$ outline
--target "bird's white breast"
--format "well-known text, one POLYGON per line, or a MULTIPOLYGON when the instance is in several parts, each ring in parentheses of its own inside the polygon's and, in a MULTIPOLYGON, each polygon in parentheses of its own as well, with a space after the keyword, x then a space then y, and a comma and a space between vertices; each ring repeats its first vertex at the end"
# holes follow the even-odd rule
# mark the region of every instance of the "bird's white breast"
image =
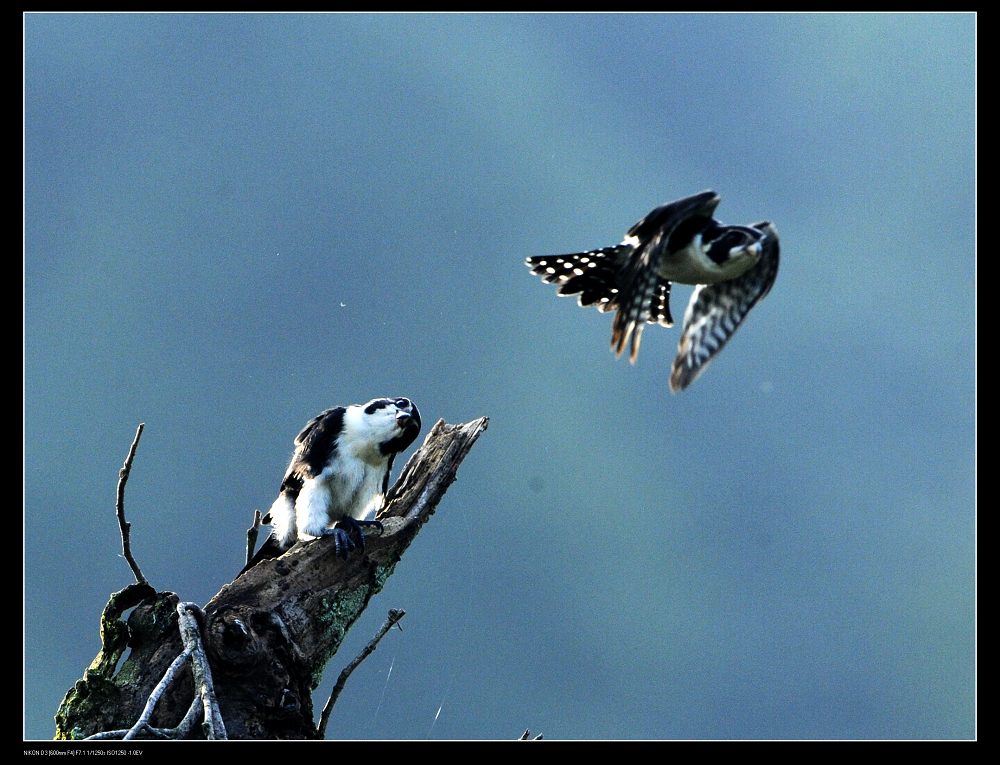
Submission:
POLYGON ((381 502, 382 483, 388 460, 383 456, 378 461, 366 459, 356 453, 352 454, 350 449, 345 449, 345 453, 340 453, 323 472, 319 478, 328 484, 331 496, 330 524, 347 515, 356 519, 361 520, 374 513, 378 508, 371 505, 381 502))
POLYGON ((382 481, 388 466, 388 458, 383 456, 377 461, 362 459, 352 449, 338 449, 337 453, 318 476, 304 482, 295 506, 299 539, 308 539, 321 536, 326 529, 345 517, 349 516, 357 520, 367 520, 372 518, 382 502, 382 481))
POLYGON ((746 247, 733 250, 730 258, 721 264, 715 263, 706 253, 701 234, 697 234, 686 248, 670 253, 666 253, 661 256, 658 273, 662 277, 673 282, 685 284, 711 284, 734 279, 747 271, 759 261, 762 249, 759 243, 746 247))

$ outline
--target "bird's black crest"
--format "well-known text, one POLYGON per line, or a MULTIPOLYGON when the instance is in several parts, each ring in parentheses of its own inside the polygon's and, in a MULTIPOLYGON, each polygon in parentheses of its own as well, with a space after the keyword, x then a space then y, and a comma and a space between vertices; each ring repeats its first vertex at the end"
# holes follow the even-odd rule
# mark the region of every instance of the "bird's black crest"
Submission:
POLYGON ((370 402, 364 409, 364 413, 369 415, 373 414, 377 411, 386 407, 392 404, 393 400, 386 398, 381 399, 377 399, 370 402))
POLYGON ((708 243, 707 256, 716 263, 724 263, 729 257, 732 250, 749 245, 761 238, 761 230, 754 227, 736 226, 720 226, 716 225, 703 233, 703 240, 708 243))

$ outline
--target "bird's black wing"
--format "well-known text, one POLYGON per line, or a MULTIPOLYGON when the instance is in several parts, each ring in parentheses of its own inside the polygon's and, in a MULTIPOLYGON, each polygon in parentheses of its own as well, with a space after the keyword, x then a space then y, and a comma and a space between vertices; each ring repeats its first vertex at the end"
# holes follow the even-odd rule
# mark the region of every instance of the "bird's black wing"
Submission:
POLYGON ((634 242, 634 250, 618 274, 619 291, 616 315, 613 322, 611 348, 619 357, 630 344, 629 360, 634 364, 639 351, 642 332, 647 322, 669 327, 673 325, 669 304, 671 282, 658 276, 659 262, 664 251, 683 248, 707 224, 719 203, 720 197, 713 191, 705 191, 698 194, 657 207, 629 229, 624 242, 634 242))
POLYGON ((679 223, 690 218, 711 218, 720 201, 719 195, 715 191, 707 190, 692 196, 662 205, 654 209, 629 229, 626 236, 638 239, 640 244, 647 243, 663 230, 669 232, 679 223))
POLYGON ((671 370, 670 389, 675 392, 683 390, 697 378, 733 335, 754 306, 767 295, 776 279, 779 263, 779 241, 776 229, 768 222, 760 222, 752 225, 763 234, 762 240, 763 250, 760 259, 750 270, 735 279, 698 287, 693 293, 684 317, 684 324, 676 358, 671 370))
POLYGON ((319 475, 336 452, 338 438, 343 428, 343 421, 346 410, 343 406, 326 410, 309 421, 295 439, 295 450, 281 486, 281 491, 292 493, 293 499, 301 488, 303 481, 319 475))
POLYGON ((671 282, 658 275, 659 258, 665 248, 684 245, 709 222, 721 198, 713 191, 704 192, 657 207, 630 228, 622 244, 584 252, 561 255, 528 257, 526 262, 532 272, 548 283, 559 285, 559 295, 579 295, 578 301, 581 306, 593 305, 603 312, 615 310, 611 347, 619 356, 631 342, 630 359, 634 363, 638 353, 642 330, 647 322, 669 327, 673 325, 669 304, 671 282))

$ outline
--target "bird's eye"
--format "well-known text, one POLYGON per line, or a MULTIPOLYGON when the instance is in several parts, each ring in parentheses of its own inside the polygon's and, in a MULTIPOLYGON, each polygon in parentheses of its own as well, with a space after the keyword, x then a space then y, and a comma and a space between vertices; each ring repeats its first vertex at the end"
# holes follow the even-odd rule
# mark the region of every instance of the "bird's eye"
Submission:
POLYGON ((406 409, 410 407, 412 403, 408 399, 404 398, 399 398, 395 400, 396 406, 401 409, 406 409))

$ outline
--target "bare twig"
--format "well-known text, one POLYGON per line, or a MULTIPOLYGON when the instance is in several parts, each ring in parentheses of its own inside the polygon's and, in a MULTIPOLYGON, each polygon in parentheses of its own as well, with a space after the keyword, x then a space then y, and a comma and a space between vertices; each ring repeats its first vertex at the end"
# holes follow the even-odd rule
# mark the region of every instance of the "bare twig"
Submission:
POLYGON ((255 509, 253 523, 251 527, 247 529, 246 564, 249 565, 254 553, 261 523, 262 514, 259 509, 255 509))
POLYGON ((329 718, 333 708, 349 677, 353 672, 376 648, 379 642, 389 630, 401 620, 405 613, 403 609, 390 609, 386 621, 360 653, 342 671, 323 709, 317 729, 318 738, 324 739, 329 718))
POLYGON ((191 653, 196 694, 200 695, 204 711, 203 729, 207 739, 227 739, 227 734, 216 696, 210 667, 202 642, 200 620, 204 620, 204 614, 197 604, 187 602, 178 604, 179 627, 185 647, 191 649, 191 653))
POLYGON ((117 490, 116 511, 121 534, 123 554, 139 584, 149 584, 142 573, 131 552, 130 543, 130 523, 125 520, 124 499, 125 487, 128 480, 136 450, 144 427, 144 423, 139 423, 132 443, 122 468, 120 469, 117 490))

